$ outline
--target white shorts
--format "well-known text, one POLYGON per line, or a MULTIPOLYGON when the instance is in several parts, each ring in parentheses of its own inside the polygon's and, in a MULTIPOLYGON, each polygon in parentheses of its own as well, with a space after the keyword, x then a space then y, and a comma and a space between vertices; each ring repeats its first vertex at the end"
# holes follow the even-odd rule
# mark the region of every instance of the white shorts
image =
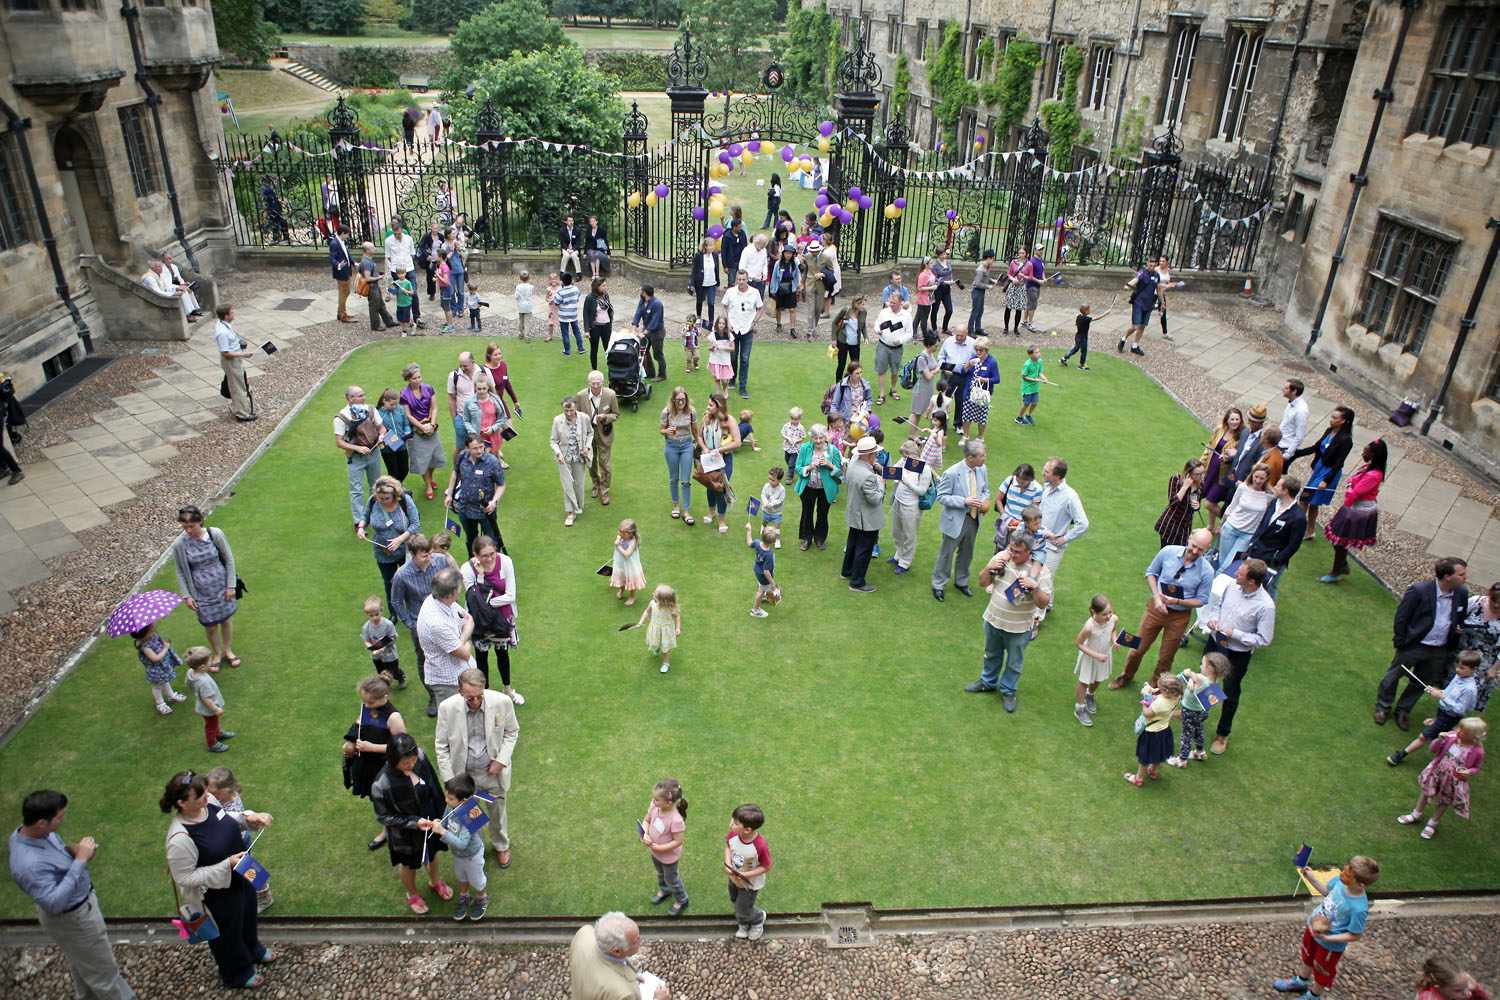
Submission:
POLYGON ((487 886, 487 880, 484 868, 484 852, 483 849, 471 857, 461 857, 454 853, 453 858, 455 877, 459 882, 469 884, 475 892, 483 892, 487 886))

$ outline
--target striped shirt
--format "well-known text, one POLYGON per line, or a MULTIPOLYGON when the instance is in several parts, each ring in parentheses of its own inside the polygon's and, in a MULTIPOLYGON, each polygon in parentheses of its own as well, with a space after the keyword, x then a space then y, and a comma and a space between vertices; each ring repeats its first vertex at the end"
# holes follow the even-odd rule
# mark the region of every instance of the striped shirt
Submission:
POLYGON ((554 292, 553 299, 558 308, 558 317, 560 322, 567 323, 578 322, 580 294, 576 286, 567 285, 560 288, 554 292))

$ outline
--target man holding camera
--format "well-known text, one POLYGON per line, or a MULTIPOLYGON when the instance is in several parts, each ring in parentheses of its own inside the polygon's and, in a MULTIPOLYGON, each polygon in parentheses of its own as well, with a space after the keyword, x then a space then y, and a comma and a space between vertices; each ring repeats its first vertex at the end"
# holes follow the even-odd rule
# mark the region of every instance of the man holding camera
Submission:
POLYGON ((221 356, 221 366, 230 401, 230 410, 235 419, 241 422, 253 422, 259 417, 253 412, 253 404, 244 367, 244 360, 253 356, 246 342, 242 340, 232 327, 234 316, 232 307, 220 303, 216 308, 217 321, 215 329, 215 341, 221 356))

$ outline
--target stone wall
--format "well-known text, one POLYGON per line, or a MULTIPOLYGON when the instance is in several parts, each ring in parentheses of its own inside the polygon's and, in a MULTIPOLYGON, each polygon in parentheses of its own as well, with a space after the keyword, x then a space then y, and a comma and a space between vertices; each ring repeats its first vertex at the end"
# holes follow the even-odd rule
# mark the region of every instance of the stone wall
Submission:
MULTIPOLYGON (((1313 357, 1358 373, 1378 386, 1392 409, 1404 396, 1428 404, 1435 396, 1451 354, 1479 271, 1493 234, 1484 228, 1500 185, 1500 168, 1494 149, 1454 143, 1412 132, 1413 108, 1421 98, 1434 45, 1442 35, 1444 8, 1425 5, 1417 9, 1394 83, 1394 99, 1385 114, 1344 255, 1313 357), (1417 354, 1382 339, 1358 323, 1373 242, 1383 217, 1454 240, 1458 246, 1423 346, 1417 354)), ((1357 171, 1376 108, 1372 93, 1383 81, 1402 12, 1398 5, 1378 5, 1372 11, 1327 167, 1327 179, 1307 241, 1306 254, 1288 302, 1283 335, 1305 342, 1327 279, 1353 189, 1348 177, 1357 171)), ((1487 395, 1500 360, 1500 297, 1494 284, 1481 303, 1452 384, 1443 415, 1432 436, 1492 472, 1500 470, 1500 402, 1487 395)))

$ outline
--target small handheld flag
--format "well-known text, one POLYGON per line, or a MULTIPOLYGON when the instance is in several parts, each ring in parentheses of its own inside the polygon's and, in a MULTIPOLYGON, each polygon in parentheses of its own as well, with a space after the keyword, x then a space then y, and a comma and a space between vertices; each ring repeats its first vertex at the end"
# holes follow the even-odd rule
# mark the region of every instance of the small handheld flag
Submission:
POLYGON ((897 415, 892 418, 894 423, 900 424, 904 424, 908 422, 908 420, 905 416, 897 415))
POLYGON ((445 528, 449 533, 457 534, 462 531, 462 526, 450 513, 446 518, 445 528))
POLYGON ((387 431, 381 439, 382 445, 389 449, 395 449, 401 442, 400 436, 393 431, 387 431))
POLYGON ((482 803, 475 798, 471 797, 455 810, 455 815, 459 822, 472 833, 476 832, 489 822, 489 818, 484 809, 482 803))
POLYGON ((511 426, 507 426, 502 429, 501 434, 502 440, 509 441, 518 436, 518 434, 511 426))
POLYGON ((1137 635, 1125 630, 1121 630, 1115 640, 1115 644, 1121 646, 1133 649, 1139 649, 1141 645, 1141 638, 1137 635))
POLYGON ((637 623, 630 623, 619 628, 618 631, 622 632, 633 629, 637 627, 637 623))
POLYGON ((904 463, 905 469, 915 474, 919 475, 925 468, 925 462, 912 458, 908 458, 904 463))
POLYGON ((1425 690, 1427 684, 1413 672, 1403 664, 1401 669, 1425 690))
POLYGON ((638 834, 641 838, 645 838, 645 831, 643 826, 640 821, 636 821, 636 826, 638 834))
POLYGON ((472 797, 488 804, 492 804, 496 801, 495 797, 484 791, 477 789, 472 797))
POLYGON ((608 577, 612 576, 613 572, 612 563, 607 563, 596 569, 596 575, 608 577))
POLYGON ((753 497, 748 498, 746 508, 748 516, 755 517, 759 515, 761 508, 761 504, 759 498, 753 497))
POLYGON ((1203 711, 1209 711, 1226 700, 1226 695, 1222 688, 1216 683, 1210 683, 1207 687, 1197 693, 1197 697, 1203 706, 1203 711))
POLYGON ((902 474, 903 467, 899 465, 888 465, 883 468, 882 475, 883 479, 891 481, 899 480, 902 474))
POLYGON ((1003 593, 1009 603, 1015 604, 1023 595, 1030 593, 1029 588, 1023 587, 1018 580, 1007 587, 1003 593))
POLYGON ((268 871, 247 851, 239 863, 235 866, 234 870, 242 875, 257 891, 263 888, 267 884, 269 877, 268 871))
POLYGON ((1300 869, 1308 864, 1312 851, 1311 845, 1303 843, 1296 855, 1294 861, 1294 866, 1300 869))
POLYGON ((1185 592, 1183 586, 1178 584, 1159 582, 1158 586, 1159 590, 1163 596, 1168 597, 1179 598, 1183 596, 1185 592))
POLYGON ((273 342, 269 340, 262 345, 262 350, 268 355, 273 355, 277 353, 278 349, 273 342))

